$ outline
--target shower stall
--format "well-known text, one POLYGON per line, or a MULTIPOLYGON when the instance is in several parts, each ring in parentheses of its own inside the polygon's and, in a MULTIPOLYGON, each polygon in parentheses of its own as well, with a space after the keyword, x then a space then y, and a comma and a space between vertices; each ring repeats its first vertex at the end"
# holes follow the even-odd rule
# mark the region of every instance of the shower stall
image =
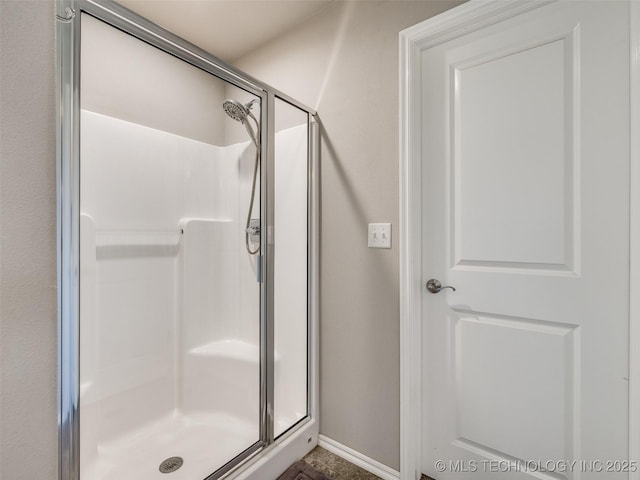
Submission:
POLYGON ((60 480, 209 480, 235 478, 270 480, 318 443, 317 399, 317 127, 314 110, 234 68, 114 2, 103 0, 58 0, 57 7, 59 113, 58 117, 59 255, 59 422, 60 480))

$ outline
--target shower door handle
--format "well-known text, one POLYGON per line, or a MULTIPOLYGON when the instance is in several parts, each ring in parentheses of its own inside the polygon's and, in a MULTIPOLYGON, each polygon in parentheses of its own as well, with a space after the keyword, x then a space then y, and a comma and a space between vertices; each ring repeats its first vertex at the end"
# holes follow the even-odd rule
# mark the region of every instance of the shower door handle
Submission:
POLYGON ((452 286, 443 286, 439 280, 435 279, 432 278, 427 281, 426 286, 427 290, 433 294, 439 293, 442 290, 448 288, 452 289, 452 291, 456 291, 456 288, 452 286))

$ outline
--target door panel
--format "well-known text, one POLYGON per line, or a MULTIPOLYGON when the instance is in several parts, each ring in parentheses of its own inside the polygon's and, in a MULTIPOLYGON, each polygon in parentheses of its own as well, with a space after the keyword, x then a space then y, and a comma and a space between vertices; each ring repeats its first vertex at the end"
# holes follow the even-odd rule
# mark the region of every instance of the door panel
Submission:
POLYGON ((457 429, 459 443, 484 445, 515 458, 565 459, 570 439, 566 436, 573 428, 570 417, 565 423, 565 410, 572 407, 574 378, 573 357, 577 337, 575 326, 540 322, 520 318, 455 311, 452 317, 454 349, 456 353, 456 397, 458 401, 457 429), (516 442, 511 440, 519 435, 519 430, 527 431, 527 436, 516 442))
POLYGON ((567 85, 565 59, 566 41, 562 39, 547 44, 524 46, 518 52, 507 51, 451 66, 455 84, 453 137, 454 145, 453 200, 455 265, 486 267, 496 266, 534 268, 567 268, 566 259, 572 252, 571 234, 572 151, 565 148, 565 141, 571 138, 571 126, 565 130, 564 114, 571 111, 571 84, 567 85), (492 112, 488 122, 487 112, 492 112))
POLYGON ((438 45, 422 52, 423 279, 435 278, 458 289, 423 294, 424 330, 423 472, 439 480, 465 478, 624 478, 626 472, 590 472, 591 462, 627 459, 628 416, 629 108, 629 7, 627 2, 555 2, 438 45), (561 473, 533 471, 539 463, 585 461, 561 473), (455 461, 477 462, 475 472, 454 471, 455 461), (504 461, 504 471, 491 471, 489 461, 504 461), (446 462, 444 471, 435 467, 437 459, 446 462))

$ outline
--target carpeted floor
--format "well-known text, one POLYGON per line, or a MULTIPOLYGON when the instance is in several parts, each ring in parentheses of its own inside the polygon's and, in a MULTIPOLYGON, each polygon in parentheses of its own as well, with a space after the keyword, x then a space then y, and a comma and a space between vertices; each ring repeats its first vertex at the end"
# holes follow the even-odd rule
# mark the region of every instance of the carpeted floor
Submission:
POLYGON ((316 470, 304 460, 300 460, 294 464, 283 474, 277 480, 332 480, 322 473, 316 470))
POLYGON ((381 480, 379 477, 353 464, 339 456, 332 453, 320 447, 317 447, 304 457, 304 460, 311 465, 317 470, 325 474, 332 480, 381 480))
MULTIPOLYGON (((292 465, 284 474, 280 476, 277 480, 381 480, 379 477, 320 447, 317 447, 301 460, 292 465)), ((436 480, 423 474, 420 480, 436 480)))
POLYGON ((301 460, 293 465, 281 476, 276 480, 381 480, 379 477, 320 447, 317 447, 301 460))

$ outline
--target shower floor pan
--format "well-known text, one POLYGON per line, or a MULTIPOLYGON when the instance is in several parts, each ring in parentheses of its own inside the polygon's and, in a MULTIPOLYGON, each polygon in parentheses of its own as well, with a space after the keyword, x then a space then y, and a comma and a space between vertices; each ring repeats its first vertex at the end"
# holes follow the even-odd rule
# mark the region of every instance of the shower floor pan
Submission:
MULTIPOLYGON (((181 407, 133 428, 136 418, 132 417, 120 426, 128 428, 116 436, 99 438, 93 443, 87 439, 86 450, 81 452, 81 480, 202 480, 234 458, 259 440, 259 391, 258 387, 259 347, 237 340, 225 340, 205 344, 189 350, 184 360, 181 388, 181 407), (162 473, 160 467, 163 461, 179 456, 183 464, 170 473, 162 473)), ((280 415, 274 425, 276 434, 281 433, 305 416, 287 405, 287 396, 276 399, 290 415, 280 415)), ((97 416, 109 418, 108 407, 96 410, 85 410, 89 430, 97 416)), ((144 403, 133 410, 143 414, 144 403)), ((276 370, 280 360, 279 355, 275 355, 276 370)), ((87 383, 85 394, 93 387, 87 383)), ((177 467, 178 463, 168 462, 177 467)))
POLYGON ((89 464, 81 466, 81 480, 186 480, 203 479, 253 444, 258 440, 258 432, 254 422, 219 413, 188 415, 177 413, 158 420, 122 437, 98 446, 97 455, 89 464), (170 473, 161 473, 160 468, 161 463, 171 457, 179 457, 184 461, 181 467, 170 473))

